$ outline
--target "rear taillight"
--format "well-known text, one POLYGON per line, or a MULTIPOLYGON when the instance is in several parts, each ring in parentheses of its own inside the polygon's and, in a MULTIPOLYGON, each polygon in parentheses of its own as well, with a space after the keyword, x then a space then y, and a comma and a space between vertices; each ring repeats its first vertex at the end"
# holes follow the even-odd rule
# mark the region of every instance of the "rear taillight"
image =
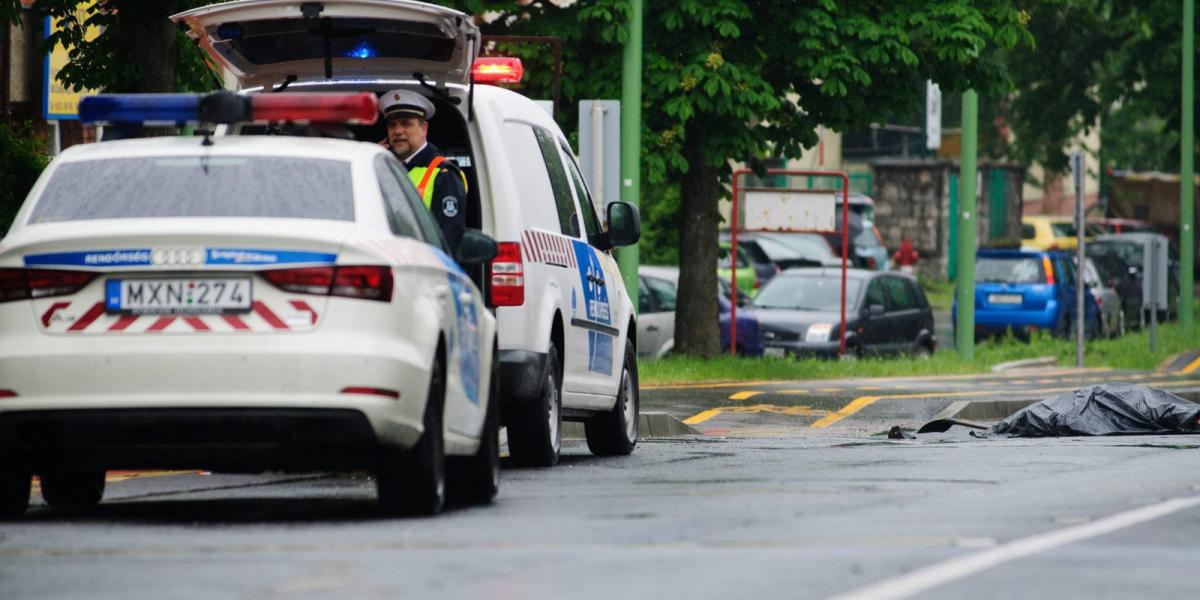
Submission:
POLYGON ((60 296, 76 293, 96 278, 97 274, 88 272, 42 269, 0 268, 0 302, 60 296))
POLYGON ((1045 272, 1046 280, 1046 285, 1054 285, 1055 281, 1053 267, 1049 257, 1043 257, 1043 267, 1045 272))
POLYGON ((17 393, 15 391, 6 389, 0 389, 0 398, 6 398, 17 397, 17 393))
POLYGON ((492 306, 519 306, 524 304, 524 277, 520 243, 514 242, 498 242, 497 247, 497 256, 489 263, 488 274, 488 279, 490 286, 490 298, 492 306))
POLYGON ((344 297, 375 300, 387 302, 391 300, 393 288, 393 279, 390 267, 382 266, 332 266, 271 270, 260 273, 266 280, 283 291, 306 294, 344 297))
POLYGON ((872 270, 876 269, 878 263, 877 262, 876 258, 872 257, 866 257, 866 264, 868 269, 872 270))

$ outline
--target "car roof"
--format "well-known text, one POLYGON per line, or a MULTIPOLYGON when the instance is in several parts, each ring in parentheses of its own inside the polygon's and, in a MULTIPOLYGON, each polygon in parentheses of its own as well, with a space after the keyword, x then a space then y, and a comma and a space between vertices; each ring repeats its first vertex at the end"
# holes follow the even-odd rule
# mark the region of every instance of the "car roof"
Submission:
POLYGON ((976 251, 976 257, 1003 258, 1038 257, 1063 254, 1065 252, 1022 248, 1018 249, 1014 248, 981 248, 976 251))
MULTIPOLYGON (((831 277, 836 276, 840 277, 842 270, 839 268, 827 267, 792 267, 780 273, 775 277, 784 276, 807 276, 818 275, 831 277)), ((846 270, 847 278, 862 279, 869 279, 879 275, 887 274, 891 275, 906 276, 898 272, 872 271, 854 268, 850 268, 846 270)))
POLYGON ((245 155, 356 160, 387 152, 377 144, 329 138, 282 136, 213 136, 211 145, 203 145, 203 138, 199 136, 171 136, 163 137, 131 139, 74 145, 61 153, 56 162, 71 162, 115 158, 131 158, 157 156, 185 156, 201 154, 214 155, 245 155))

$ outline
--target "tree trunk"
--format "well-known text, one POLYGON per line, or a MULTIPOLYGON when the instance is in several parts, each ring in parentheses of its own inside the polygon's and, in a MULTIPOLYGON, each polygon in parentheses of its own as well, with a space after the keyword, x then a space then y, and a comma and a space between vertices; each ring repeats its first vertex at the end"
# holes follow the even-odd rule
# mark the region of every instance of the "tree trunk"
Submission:
POLYGON ((719 212, 718 205, 721 189, 718 169, 704 162, 704 131, 701 125, 691 124, 687 127, 684 154, 690 168, 681 185, 679 258, 680 270, 675 322, 675 350, 687 355, 711 358, 720 352, 717 294, 717 264, 719 212))
POLYGON ((176 91, 176 64, 178 57, 176 27, 168 18, 179 7, 176 1, 109 0, 108 4, 119 11, 121 22, 120 33, 123 38, 120 47, 129 49, 131 61, 139 69, 140 77, 129 83, 129 89, 109 90, 118 93, 168 93, 176 91))

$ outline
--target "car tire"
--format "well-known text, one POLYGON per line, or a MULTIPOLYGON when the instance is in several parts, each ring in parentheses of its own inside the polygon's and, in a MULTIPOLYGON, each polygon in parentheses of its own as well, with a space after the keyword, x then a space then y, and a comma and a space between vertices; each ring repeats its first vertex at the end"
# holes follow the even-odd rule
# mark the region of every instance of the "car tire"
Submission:
POLYGON ((1060 314, 1054 333, 1055 336, 1063 339, 1070 339, 1072 335, 1072 323, 1065 311, 1060 314))
POLYGON ((79 509, 93 507, 100 503, 104 494, 106 474, 104 470, 88 470, 86 471, 51 471, 41 474, 40 482, 41 494, 46 503, 54 508, 79 509))
POLYGON ((616 402, 612 410, 588 420, 585 424, 585 435, 588 446, 592 453, 599 456, 622 456, 631 454, 636 446, 638 436, 640 401, 636 356, 631 342, 627 341, 616 402))
POLYGON ((15 519, 21 517, 28 508, 31 492, 31 475, 23 470, 7 466, 0 466, 0 520, 15 519))
POLYGON ((561 449, 562 412, 561 407, 561 372, 557 347, 552 342, 547 353, 544 378, 539 396, 535 401, 524 404, 508 420, 508 441, 511 457, 514 463, 521 466, 542 467, 555 465, 559 460, 561 449))
POLYGON ((417 444, 407 451, 394 448, 383 448, 375 470, 378 501, 380 508, 387 514, 425 516, 437 514, 444 507, 446 496, 446 466, 445 462, 443 420, 445 386, 444 365, 440 359, 435 359, 431 372, 429 389, 423 422, 423 433, 417 444))
POLYGON ((499 373, 497 353, 493 350, 493 363, 491 372, 487 410, 480 438, 480 445, 475 455, 468 457, 451 457, 447 459, 449 494, 451 500, 457 503, 472 504, 489 504, 498 492, 500 465, 499 438, 499 373))

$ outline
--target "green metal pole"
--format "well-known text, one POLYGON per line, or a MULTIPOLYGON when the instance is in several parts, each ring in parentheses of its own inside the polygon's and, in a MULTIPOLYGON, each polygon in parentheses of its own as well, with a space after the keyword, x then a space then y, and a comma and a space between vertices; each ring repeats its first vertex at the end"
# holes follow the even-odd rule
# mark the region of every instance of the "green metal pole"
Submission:
POLYGON ((976 205, 978 97, 974 89, 963 93, 962 104, 962 136, 958 212, 954 217, 958 222, 956 296, 957 304, 956 347, 961 358, 971 360, 974 354, 975 298, 976 205))
POLYGON ((1193 181, 1195 142, 1194 135, 1194 29, 1195 11, 1194 0, 1184 0, 1182 74, 1181 186, 1180 191, 1181 213, 1180 244, 1181 294, 1179 312, 1180 323, 1185 332, 1190 332, 1193 327, 1194 303, 1194 260, 1195 240, 1194 185, 1193 181))
MULTIPOLYGON (((623 72, 621 106, 621 178, 620 199, 637 207, 640 203, 640 150, 642 123, 642 82, 643 0, 630 0, 631 9, 627 26, 629 33, 623 52, 623 72)), ((638 245, 618 249, 617 260, 628 292, 635 295, 635 311, 636 307, 637 274, 640 258, 638 245)))

